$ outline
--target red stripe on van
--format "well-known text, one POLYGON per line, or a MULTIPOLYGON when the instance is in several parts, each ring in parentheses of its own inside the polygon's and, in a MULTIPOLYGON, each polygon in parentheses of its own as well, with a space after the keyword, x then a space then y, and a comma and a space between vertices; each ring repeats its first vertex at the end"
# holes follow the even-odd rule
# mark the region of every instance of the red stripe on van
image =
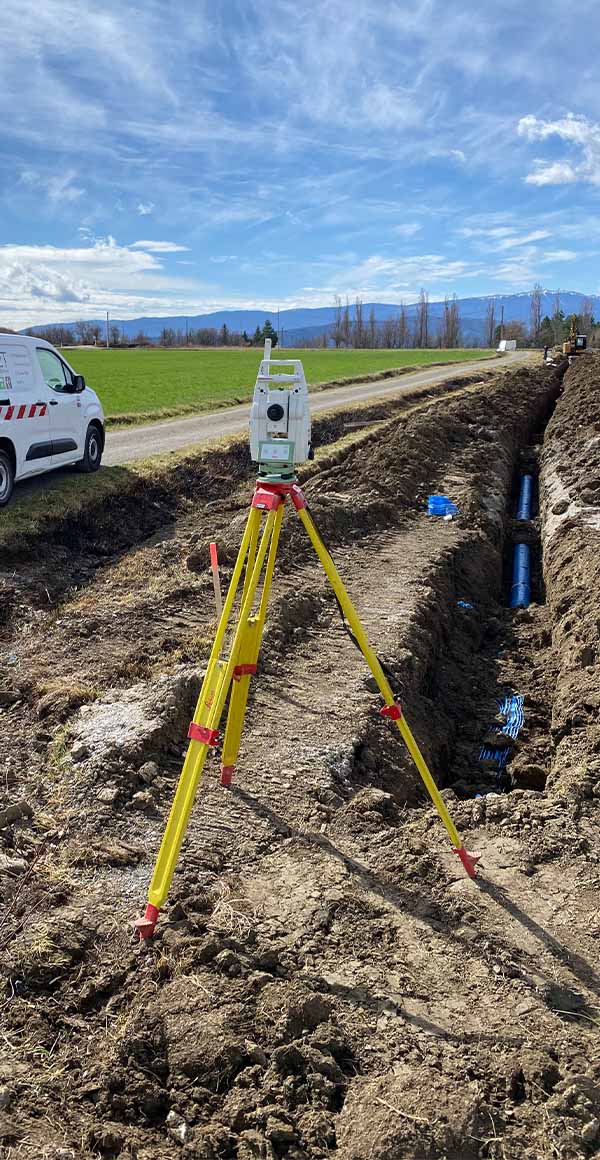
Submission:
POLYGON ((36 411, 36 404, 31 404, 33 405, 30 405, 28 418, 32 418, 35 417, 36 411))
POLYGON ((22 404, 19 408, 17 416, 18 420, 24 418, 26 410, 26 405, 22 404))
POLYGON ((14 406, 10 405, 7 409, 5 416, 4 415, 5 420, 9 420, 12 419, 14 411, 14 406))

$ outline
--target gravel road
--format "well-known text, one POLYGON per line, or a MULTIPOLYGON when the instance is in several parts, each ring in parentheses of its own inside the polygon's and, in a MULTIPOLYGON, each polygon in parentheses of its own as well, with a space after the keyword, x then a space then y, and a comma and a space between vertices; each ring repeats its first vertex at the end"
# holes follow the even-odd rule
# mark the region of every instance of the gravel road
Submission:
MULTIPOLYGON (((249 402, 241 405, 189 417, 140 426, 133 426, 108 432, 103 462, 108 466, 120 465, 161 453, 178 450, 191 445, 239 433, 248 428, 249 402)), ((357 383, 310 394, 310 412, 314 413, 369 399, 401 394, 416 393, 457 374, 480 370, 501 369, 531 357, 529 352, 514 352, 497 361, 485 359, 420 370, 400 376, 394 379, 357 383)))

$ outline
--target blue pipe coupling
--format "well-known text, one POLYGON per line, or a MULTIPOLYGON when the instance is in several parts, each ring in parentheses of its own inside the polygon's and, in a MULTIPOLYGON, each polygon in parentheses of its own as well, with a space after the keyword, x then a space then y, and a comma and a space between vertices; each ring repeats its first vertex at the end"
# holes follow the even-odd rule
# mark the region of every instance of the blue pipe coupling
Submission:
POLYGON ((530 559, 530 546, 526 544, 516 544, 514 549, 512 583, 510 599, 510 608, 528 607, 531 600, 530 559))

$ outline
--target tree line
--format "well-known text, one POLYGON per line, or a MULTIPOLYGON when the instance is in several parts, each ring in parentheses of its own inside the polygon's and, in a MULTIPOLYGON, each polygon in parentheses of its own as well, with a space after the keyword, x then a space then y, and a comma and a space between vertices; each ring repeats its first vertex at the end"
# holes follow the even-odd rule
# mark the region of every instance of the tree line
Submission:
POLYGON ((373 306, 365 319, 363 301, 357 297, 353 305, 352 318, 349 299, 343 304, 340 297, 336 296, 334 304, 334 324, 320 338, 308 340, 307 345, 332 345, 336 348, 379 348, 392 349, 436 347, 441 348, 461 347, 462 341, 459 304, 455 293, 451 298, 445 296, 442 319, 436 321, 435 327, 431 324, 429 294, 423 288, 420 292, 414 317, 410 318, 405 304, 400 302, 397 314, 382 321, 376 321, 373 306))
MULTIPOLYGON (((246 331, 240 332, 230 330, 225 323, 221 328, 163 328, 158 339, 152 339, 141 330, 131 339, 115 324, 109 326, 109 347, 150 347, 155 345, 167 348, 193 346, 213 347, 230 346, 263 346, 266 339, 271 339, 273 349, 278 344, 278 334, 268 318, 263 327, 258 326, 250 337, 246 331)), ((83 321, 75 322, 72 327, 52 325, 30 328, 24 333, 41 338, 55 346, 62 347, 81 345, 106 346, 106 327, 83 321)))
MULTIPOLYGON (((309 348, 375 348, 394 349, 455 348, 465 345, 461 324, 459 303, 455 294, 444 299, 441 317, 432 318, 428 291, 421 289, 417 303, 410 313, 405 303, 400 303, 396 315, 384 320, 376 320, 373 307, 366 316, 363 302, 358 296, 351 307, 347 297, 344 304, 338 295, 334 302, 334 322, 323 329, 322 334, 303 340, 295 339, 294 346, 309 348)), ((542 316, 543 288, 536 282, 530 294, 529 325, 519 320, 505 319, 494 298, 488 299, 480 342, 469 341, 466 345, 494 348, 500 339, 516 340, 518 346, 548 347, 563 344, 575 317, 577 332, 587 334, 589 346, 600 346, 600 323, 594 319, 592 298, 583 298, 578 316, 566 315, 562 309, 560 290, 555 292, 552 313, 542 316)), ((253 334, 230 330, 225 323, 221 328, 164 328, 157 340, 150 339, 142 330, 133 339, 127 338, 115 323, 109 327, 109 346, 114 347, 136 346, 145 347, 157 345, 163 347, 263 347, 265 339, 270 338, 274 348, 278 343, 278 334, 268 318, 263 327, 257 326, 253 334)), ((57 346, 104 345, 106 341, 106 327, 79 320, 72 327, 48 326, 27 330, 27 334, 35 334, 57 346)))

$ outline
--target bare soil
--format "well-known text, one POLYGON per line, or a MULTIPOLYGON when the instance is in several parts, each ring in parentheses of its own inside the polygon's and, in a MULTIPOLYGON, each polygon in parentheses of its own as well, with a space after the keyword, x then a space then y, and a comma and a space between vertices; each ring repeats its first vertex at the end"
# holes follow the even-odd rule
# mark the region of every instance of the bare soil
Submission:
POLYGON ((311 511, 338 564, 466 843, 483 854, 477 882, 466 879, 395 731, 378 716, 380 703, 293 514, 287 514, 265 641, 233 789, 218 786, 218 754, 206 770, 169 899, 152 943, 136 943, 130 923, 141 911, 185 747, 185 732, 215 625, 206 545, 217 537, 226 579, 233 565, 250 497, 250 466, 242 443, 190 459, 147 494, 94 517, 52 530, 52 543, 13 558, 0 595, 2 629, 0 859, 4 993, 0 1045, 0 1155, 10 1158, 265 1158, 566 1160, 594 1155, 600 1147, 598 912, 600 729, 598 725, 600 362, 590 355, 568 370, 522 369, 364 419, 378 426, 348 439, 348 415, 319 429, 329 448, 302 476, 311 511), (526 611, 506 609, 516 477, 531 464, 539 474, 540 509, 531 525, 535 601, 526 611), (476 761, 482 736, 506 690, 525 695, 525 725, 503 785, 476 761), (461 509, 450 524, 426 517, 426 497, 434 491, 449 494, 461 509))

